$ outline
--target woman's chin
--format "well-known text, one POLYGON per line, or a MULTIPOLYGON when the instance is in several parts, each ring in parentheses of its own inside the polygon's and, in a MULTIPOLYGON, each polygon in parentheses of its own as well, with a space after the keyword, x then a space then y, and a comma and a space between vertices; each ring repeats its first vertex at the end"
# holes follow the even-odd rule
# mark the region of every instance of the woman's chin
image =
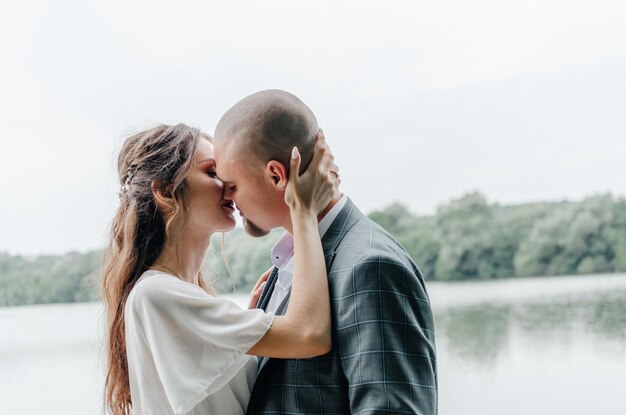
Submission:
POLYGON ((218 221, 213 221, 195 225, 192 223, 188 224, 191 229, 195 229, 195 232, 205 232, 210 235, 215 233, 226 232, 230 231, 234 229, 236 225, 236 221, 233 215, 229 215, 228 217, 223 217, 218 221))
MULTIPOLYGON (((219 222, 214 224, 217 226, 214 226, 216 232, 227 232, 233 229, 236 225, 236 220, 234 214, 234 209, 225 209, 219 217, 219 222)), ((218 219, 215 216, 214 219, 218 219)))
POLYGON ((235 216, 230 215, 227 220, 219 231, 220 232, 226 232, 230 231, 234 229, 236 225, 236 221, 234 217, 235 216))
POLYGON ((233 230, 236 226, 236 222, 233 217, 232 223, 229 224, 226 229, 223 230, 223 232, 228 232, 233 230))

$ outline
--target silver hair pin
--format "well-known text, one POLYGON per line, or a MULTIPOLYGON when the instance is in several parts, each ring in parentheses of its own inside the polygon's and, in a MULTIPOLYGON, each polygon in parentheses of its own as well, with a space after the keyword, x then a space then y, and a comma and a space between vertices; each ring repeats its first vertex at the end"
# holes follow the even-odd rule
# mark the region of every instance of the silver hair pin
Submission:
POLYGON ((127 171, 126 179, 120 189, 119 196, 121 200, 128 192, 132 183, 132 180, 138 169, 134 166, 130 166, 127 171))

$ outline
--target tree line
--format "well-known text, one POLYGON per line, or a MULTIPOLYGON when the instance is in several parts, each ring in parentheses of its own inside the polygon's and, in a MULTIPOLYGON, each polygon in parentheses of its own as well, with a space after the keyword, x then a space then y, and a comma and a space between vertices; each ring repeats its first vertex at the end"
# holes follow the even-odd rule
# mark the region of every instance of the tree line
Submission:
MULTIPOLYGON (((481 193, 470 193, 439 208, 435 215, 421 216, 411 213, 405 205, 397 203, 369 214, 370 218, 394 235, 414 259, 427 280, 449 281, 534 276, 626 272, 626 199, 605 195, 590 197, 578 202, 533 203, 510 206, 488 203, 481 193)), ((0 306, 43 303, 93 301, 99 299, 99 281, 101 250, 83 253, 74 252, 57 256, 50 255, 31 257, 0 253, 0 306)), ((270 265, 269 251, 283 232, 276 230, 263 238, 250 238, 239 228, 225 235, 215 235, 206 259, 203 274, 224 292, 247 292, 270 265)))
POLYGON ((626 199, 616 199, 610 195, 601 195, 587 198, 580 202, 537 203, 508 206, 489 204, 480 193, 471 193, 440 208, 434 216, 419 217, 412 214, 402 204, 395 204, 383 210, 371 213, 370 217, 396 236, 415 260, 427 278, 445 281, 453 280, 488 279, 525 276, 565 275, 622 272, 626 272, 626 199))

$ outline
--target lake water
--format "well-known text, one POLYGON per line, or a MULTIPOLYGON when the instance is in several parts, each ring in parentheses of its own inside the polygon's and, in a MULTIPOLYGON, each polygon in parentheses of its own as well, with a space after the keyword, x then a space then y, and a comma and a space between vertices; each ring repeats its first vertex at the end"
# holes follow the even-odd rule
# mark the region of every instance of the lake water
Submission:
MULTIPOLYGON (((429 283, 429 290, 436 318, 441 415, 529 415, 582 414, 626 415, 626 275, 596 276, 519 279, 483 282, 453 283, 429 283)), ((103 366, 102 361, 101 308, 97 303, 0 308, 0 414, 101 414, 103 366)), ((242 296, 229 296, 242 305, 247 300, 242 296)))

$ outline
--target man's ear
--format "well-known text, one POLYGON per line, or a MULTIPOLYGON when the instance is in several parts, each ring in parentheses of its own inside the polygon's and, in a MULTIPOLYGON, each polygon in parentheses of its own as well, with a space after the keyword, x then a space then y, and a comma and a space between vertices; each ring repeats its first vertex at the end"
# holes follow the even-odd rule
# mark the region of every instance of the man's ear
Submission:
POLYGON ((275 160, 271 160, 266 164, 265 171, 265 175, 269 182, 273 184, 278 190, 285 191, 288 181, 288 174, 286 168, 279 162, 275 160))
POLYGON ((151 187, 152 193, 154 197, 158 208, 163 212, 170 212, 173 208, 175 204, 174 198, 172 192, 172 188, 170 184, 165 186, 156 181, 151 181, 151 187))

